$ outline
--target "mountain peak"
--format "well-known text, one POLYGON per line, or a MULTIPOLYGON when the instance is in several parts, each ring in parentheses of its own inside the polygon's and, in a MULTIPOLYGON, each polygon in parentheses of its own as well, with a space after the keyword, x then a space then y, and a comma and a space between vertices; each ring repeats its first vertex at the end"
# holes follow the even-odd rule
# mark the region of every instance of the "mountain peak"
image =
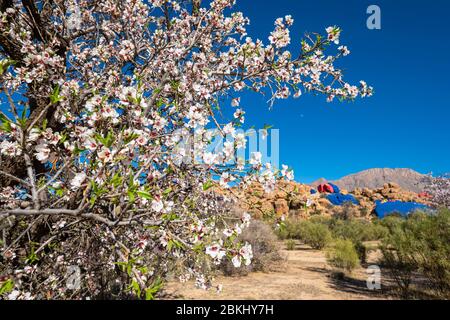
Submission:
MULTIPOLYGON (((424 187, 423 178, 424 180, 425 175, 408 168, 373 168, 364 170, 357 173, 351 174, 334 181, 328 181, 337 185, 341 188, 346 189, 350 191, 356 188, 381 188, 386 183, 395 183, 406 190, 417 192, 423 191, 424 187)), ((313 186, 326 182, 328 180, 322 178, 312 183, 313 186)))

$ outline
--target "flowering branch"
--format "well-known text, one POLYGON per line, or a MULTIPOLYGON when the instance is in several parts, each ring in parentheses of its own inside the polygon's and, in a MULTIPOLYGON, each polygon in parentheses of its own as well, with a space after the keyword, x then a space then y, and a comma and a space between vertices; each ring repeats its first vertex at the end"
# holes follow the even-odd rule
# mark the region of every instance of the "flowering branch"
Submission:
POLYGON ((0 275, 15 280, 13 298, 102 297, 108 293, 100 279, 117 284, 122 298, 127 292, 143 298, 147 289, 171 272, 183 279, 194 277, 200 287, 211 288, 211 281, 201 261, 206 258, 216 263, 229 258, 235 266, 252 263, 251 245, 236 241, 236 236, 248 225, 250 217, 245 213, 232 225, 228 223, 229 212, 237 208, 233 191, 224 196, 211 187, 241 190, 256 182, 261 183, 268 192, 273 191, 279 179, 293 180, 293 172, 286 167, 276 171, 270 164, 264 164, 260 153, 254 152, 247 161, 235 156, 246 147, 246 137, 236 129, 245 123, 245 113, 238 96, 248 90, 268 96, 271 106, 277 99, 298 98, 304 93, 321 93, 329 100, 351 100, 372 95, 373 89, 362 80, 357 86, 344 81, 342 71, 334 66, 336 60, 349 54, 348 47, 338 46, 341 30, 337 27, 329 27, 321 34, 307 35, 295 53, 287 50, 291 42, 290 29, 294 22, 290 15, 277 19, 266 43, 248 37, 246 30, 249 20, 240 12, 233 11, 235 0, 188 1, 168 0, 133 1, 41 0, 16 2, 0 1, 0 80, 4 94, 0 116, 0 216, 18 222, 1 229, 10 246, 1 250, 0 275), (87 280, 82 289, 69 292, 62 285, 66 269, 72 265, 80 266, 87 280), (213 137, 211 125, 226 139, 221 150, 211 151, 213 137), (222 108, 228 108, 231 103, 233 118, 222 121, 222 108))

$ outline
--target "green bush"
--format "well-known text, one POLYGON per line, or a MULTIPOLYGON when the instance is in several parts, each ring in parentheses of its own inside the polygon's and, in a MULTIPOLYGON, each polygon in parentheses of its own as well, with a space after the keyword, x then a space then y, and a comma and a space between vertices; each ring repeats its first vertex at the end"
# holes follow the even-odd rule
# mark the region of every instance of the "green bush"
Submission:
POLYGON ((359 259, 358 254, 354 245, 351 240, 345 239, 337 239, 334 244, 334 245, 329 248, 326 253, 327 261, 331 266, 350 272, 359 266, 359 259))
POLYGON ((433 215, 428 215, 420 212, 413 214, 407 219, 401 219, 394 217, 389 217, 384 219, 383 223, 389 230, 389 235, 382 243, 381 249, 383 254, 383 262, 392 272, 394 278, 403 296, 409 298, 417 291, 411 288, 412 278, 416 271, 425 277, 423 285, 427 293, 431 293, 438 297, 445 298, 450 298, 450 211, 447 209, 443 209, 433 215))
POLYGON ((293 219, 285 221, 284 227, 277 231, 277 233, 280 239, 295 239, 300 240, 309 245, 315 249, 323 249, 332 239, 331 233, 328 228, 327 225, 320 222, 315 221, 314 219, 308 220, 293 219))
POLYGON ((388 234, 388 228, 380 224, 378 221, 374 222, 370 222, 366 220, 356 219, 344 220, 339 219, 335 219, 329 224, 334 238, 351 240, 354 245, 360 261, 362 263, 366 263, 367 249, 364 243, 366 241, 374 241, 384 239, 388 234))
POLYGON ((356 219, 345 220, 335 219, 330 226, 334 237, 339 238, 352 240, 354 243, 358 243, 366 241, 373 241, 382 239, 387 236, 388 232, 387 228, 377 222, 370 222, 366 220, 356 219))
POLYGON ((283 240, 289 239, 289 235, 287 231, 285 226, 283 226, 275 229, 275 234, 277 235, 278 239, 283 240))
POLYGON ((283 240, 288 239, 300 239, 300 225, 302 222, 302 220, 296 219, 289 219, 291 220, 286 220, 283 225, 283 226, 276 230, 277 236, 278 234, 279 239, 283 240))
POLYGON ((361 262, 365 262, 366 252, 366 248, 363 243, 365 241, 371 241, 383 239, 388 235, 388 228, 378 221, 374 222, 370 222, 362 219, 354 219, 344 220, 337 218, 332 218, 321 216, 313 216, 309 220, 291 219, 284 222, 284 227, 277 231, 278 237, 283 240, 288 239, 296 239, 301 240, 306 243, 317 249, 322 249, 333 238, 347 239, 352 241, 356 246, 361 262))
POLYGON ((286 241, 286 245, 287 251, 288 249, 290 251, 295 250, 296 244, 295 240, 290 239, 286 241))
POLYGON ((305 243, 311 246, 312 248, 320 250, 322 249, 330 243, 332 239, 331 233, 326 225, 314 222, 308 221, 302 221, 299 226, 300 230, 300 239, 305 243))
POLYGON ((325 216, 317 215, 319 216, 313 216, 308 220, 313 223, 317 223, 325 225, 329 227, 330 227, 335 219, 325 216))
POLYGON ((362 263, 366 263, 367 259, 367 248, 363 242, 355 242, 357 243, 353 243, 355 247, 356 251, 358 255, 359 261, 362 263))

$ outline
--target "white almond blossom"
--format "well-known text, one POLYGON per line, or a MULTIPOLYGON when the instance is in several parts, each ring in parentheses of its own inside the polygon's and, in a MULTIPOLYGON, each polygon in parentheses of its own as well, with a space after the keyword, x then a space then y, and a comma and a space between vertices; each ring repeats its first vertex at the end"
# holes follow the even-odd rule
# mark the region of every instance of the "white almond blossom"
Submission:
POLYGON ((290 168, 286 165, 282 165, 282 169, 281 172, 282 176, 286 178, 286 179, 290 181, 294 180, 294 173, 292 169, 288 169, 290 168))
POLYGON ((259 152, 253 152, 251 155, 251 157, 249 163, 253 166, 255 167, 261 165, 262 161, 262 154, 259 152))
POLYGON ((35 147, 36 154, 35 152, 36 159, 42 163, 46 163, 48 160, 50 156, 51 150, 48 146, 47 144, 40 144, 35 147))
POLYGON ((203 155, 203 160, 206 165, 213 165, 217 163, 218 161, 218 155, 211 152, 208 152, 203 155))
POLYGON ((84 172, 79 172, 81 173, 77 173, 71 181, 70 183, 72 190, 76 190, 80 188, 84 181, 86 180, 87 176, 84 172))
POLYGON ((12 157, 21 155, 21 150, 18 143, 16 142, 11 142, 9 141, 5 140, 0 143, 0 153, 10 157, 12 157))

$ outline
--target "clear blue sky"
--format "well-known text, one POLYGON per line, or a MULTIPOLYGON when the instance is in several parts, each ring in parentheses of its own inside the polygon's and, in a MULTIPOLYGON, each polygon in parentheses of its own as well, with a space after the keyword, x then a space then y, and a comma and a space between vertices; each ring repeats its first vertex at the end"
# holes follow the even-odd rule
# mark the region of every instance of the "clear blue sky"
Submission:
POLYGON ((303 95, 300 99, 278 100, 273 109, 268 111, 265 98, 258 95, 244 96, 240 104, 247 108, 246 122, 260 128, 267 122, 280 130, 280 162, 288 164, 295 169, 296 180, 307 182, 323 177, 333 179, 368 168, 377 167, 408 167, 424 173, 430 172, 441 173, 450 171, 450 104, 450 44, 449 40, 450 28, 450 2, 445 0, 421 1, 396 0, 392 1, 336 0, 260 0, 256 1, 238 0, 238 9, 252 20, 248 32, 250 36, 266 40, 276 18, 290 13, 296 21, 290 35, 293 43, 298 43, 305 31, 323 31, 328 25, 338 25, 344 30, 340 42, 349 46, 352 54, 340 60, 340 66, 346 70, 346 80, 355 83, 363 79, 376 88, 374 97, 350 103, 326 103, 324 97, 303 95), (370 30, 366 28, 366 8, 372 4, 380 5, 382 16, 382 30, 370 30))

